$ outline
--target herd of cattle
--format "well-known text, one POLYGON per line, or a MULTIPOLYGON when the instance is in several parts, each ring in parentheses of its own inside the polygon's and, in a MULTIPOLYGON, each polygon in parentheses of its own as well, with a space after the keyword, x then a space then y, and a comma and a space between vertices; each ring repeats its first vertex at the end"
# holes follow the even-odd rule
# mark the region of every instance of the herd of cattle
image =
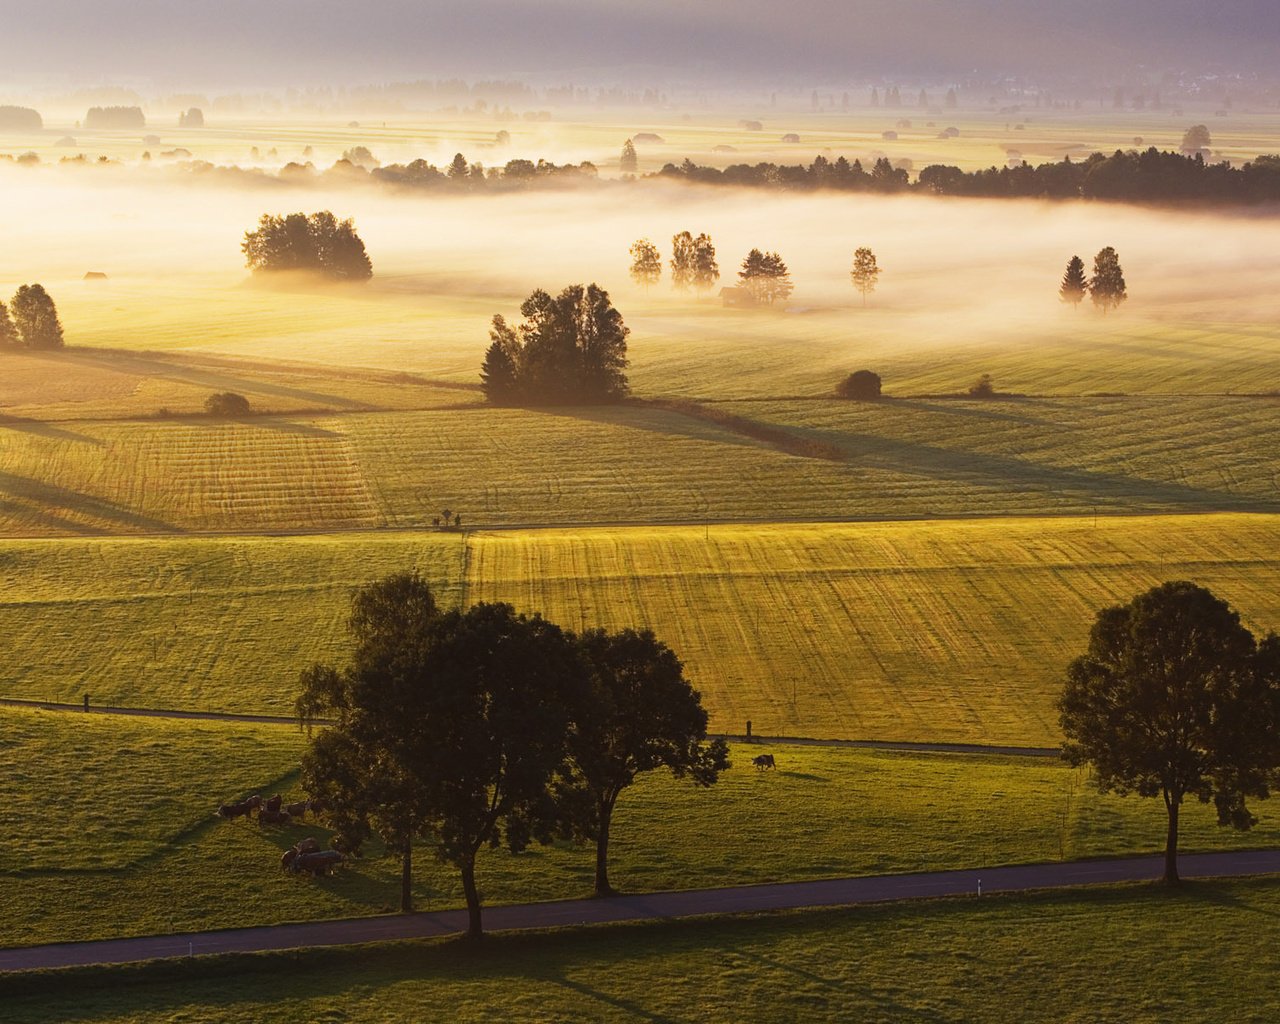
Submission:
MULTIPOLYGON (((278 794, 265 798, 255 794, 239 802, 220 805, 216 813, 218 817, 228 820, 244 817, 251 820, 256 812, 258 825, 287 825, 294 821, 304 821, 308 812, 315 814, 323 812, 326 808, 321 800, 306 800, 285 804, 282 796, 278 794)), ((284 853, 280 859, 281 869, 296 873, 307 872, 317 876, 326 874, 344 860, 344 854, 337 850, 322 850, 316 838, 308 837, 284 853)))

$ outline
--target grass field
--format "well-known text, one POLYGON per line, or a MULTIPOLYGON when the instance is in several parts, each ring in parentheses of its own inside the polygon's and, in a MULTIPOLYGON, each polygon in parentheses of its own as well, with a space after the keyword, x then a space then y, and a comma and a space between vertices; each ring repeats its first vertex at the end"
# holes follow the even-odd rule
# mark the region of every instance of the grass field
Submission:
POLYGON ((647 623, 683 657, 718 730, 739 733, 750 718, 758 734, 1051 745, 1058 739, 1054 706, 1067 662, 1082 650, 1095 612, 1168 578, 1190 578, 1209 586, 1238 608, 1256 633, 1280 627, 1280 524, 1268 515, 1211 515, 930 522, 500 531, 461 534, 399 533, 288 538, 13 541, 0 545, 0 628, 26 656, 0 669, 0 695, 78 701, 87 690, 95 703, 287 713, 301 667, 343 657, 343 624, 352 587, 393 571, 416 566, 438 588, 444 603, 502 598, 576 628, 647 623))
POLYGON ((450 1020, 530 1022, 552 1020, 711 1022, 782 1020, 811 1024, 840 1021, 901 1022, 1158 1022, 1267 1024, 1280 1012, 1271 963, 1259 950, 1260 934, 1280 912, 1280 885, 1272 880, 1191 884, 1175 894, 1144 886, 786 914, 491 939, 480 953, 449 942, 414 943, 93 970, 7 979, 0 1018, 33 1022, 175 1021, 203 1018, 212 1011, 223 1021, 364 1020, 417 1021, 446 1011, 450 1020))
MULTIPOLYGON (((217 804, 254 792, 299 794, 292 773, 305 738, 291 727, 127 720, 0 708, 6 770, 0 788, 8 850, 0 866, 0 944, 11 945, 378 913, 398 906, 398 862, 371 855, 327 880, 312 882, 278 874, 281 850, 304 834, 326 835, 308 825, 281 830, 211 818, 217 804)), ((613 882, 628 891, 654 891, 812 878, 1044 861, 1156 851, 1163 841, 1163 808, 1157 801, 1100 797, 1082 774, 1053 760, 758 744, 731 750, 734 765, 710 791, 658 776, 645 777, 619 804, 612 842, 613 882), (748 761, 761 750, 776 754, 778 771, 759 774, 748 761)), ((502 904, 589 894, 594 860, 591 849, 561 843, 514 856, 501 852, 486 854, 478 874, 486 901, 502 904)), ((1280 843, 1280 809, 1259 803, 1260 827, 1246 835, 1218 829, 1211 809, 1192 805, 1185 813, 1183 846, 1186 850, 1269 846, 1280 843)), ((419 906, 459 906, 463 900, 456 873, 424 854, 415 859, 419 906)))
MULTIPOLYGON (((538 411, 462 407, 321 416, 266 416, 233 423, 194 417, 150 421, 0 421, 5 462, 0 474, 0 535, 20 536, 208 531, 296 531, 428 526, 445 506, 462 512, 468 526, 944 516, 1155 511, 1280 510, 1275 450, 1280 443, 1276 398, 1036 398, 990 402, 917 398, 868 405, 835 400, 720 402, 712 407, 826 446, 833 457, 812 457, 688 415, 649 406, 538 411)), ((447 389, 423 389, 428 395, 455 395, 447 389)))

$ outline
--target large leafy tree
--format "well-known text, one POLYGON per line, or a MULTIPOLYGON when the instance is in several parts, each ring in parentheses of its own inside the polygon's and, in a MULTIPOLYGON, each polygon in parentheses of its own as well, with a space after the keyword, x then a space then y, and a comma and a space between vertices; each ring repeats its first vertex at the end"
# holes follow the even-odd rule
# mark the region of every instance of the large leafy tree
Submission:
POLYGON ((753 248, 744 259, 738 275, 740 286, 744 288, 756 304, 772 305, 780 299, 784 301, 789 297, 794 288, 787 265, 776 252, 767 253, 753 248))
POLYGON ((1095 258, 1093 272, 1089 287, 1093 304, 1105 314, 1111 309, 1119 307, 1127 298, 1127 288, 1121 265, 1116 250, 1110 246, 1099 251, 1095 258))
POLYGON ((13 298, 10 309, 14 327, 23 345, 32 349, 50 349, 61 348, 64 344, 63 330, 54 302, 42 285, 36 284, 20 286, 13 298))
POLYGON ((1169 582, 1140 595, 1126 605, 1101 610, 1091 630, 1087 652, 1070 664, 1066 686, 1059 703, 1065 757, 1073 764, 1091 764, 1099 790, 1162 797, 1167 811, 1164 881, 1176 885, 1180 807, 1188 797, 1215 803, 1220 824, 1246 830, 1255 823, 1244 801, 1269 796, 1268 782, 1280 767, 1280 643, 1271 635, 1259 646, 1231 608, 1206 589, 1189 582, 1169 582))
POLYGON ((423 726, 430 713, 431 682, 428 655, 438 609, 428 584, 415 574, 398 574, 366 586, 355 594, 348 625, 353 641, 350 665, 343 669, 317 664, 303 672, 296 708, 300 720, 309 728, 322 719, 332 721, 314 736, 303 760, 303 789, 327 806, 326 816, 347 845, 356 849, 374 833, 402 858, 401 910, 412 910, 412 842, 432 836, 433 808, 428 799, 436 771, 432 740, 423 726))
POLYGON ((727 746, 720 739, 707 744, 707 716, 698 693, 684 677, 681 661, 650 632, 627 629, 615 634, 595 629, 582 634, 578 644, 589 671, 590 686, 579 708, 571 743, 575 771, 571 782, 560 791, 560 810, 569 833, 596 843, 595 893, 600 896, 613 894, 608 875, 608 853, 611 823, 619 796, 641 774, 664 768, 701 786, 710 786, 728 766, 727 746))
POLYGON ((1060 302, 1077 307, 1083 300, 1088 291, 1088 284, 1086 278, 1084 261, 1076 254, 1069 261, 1059 289, 1060 302))
POLYGON ((635 283, 647 289, 660 280, 662 269, 661 255, 656 245, 645 238, 635 242, 630 249, 632 260, 630 275, 635 283))
POLYGON ((866 305, 867 297, 874 292, 881 269, 878 265, 874 252, 869 247, 859 247, 854 254, 850 275, 853 286, 861 295, 863 305, 866 305))
POLYGON ((495 317, 490 334, 491 342, 482 370, 482 384, 490 401, 508 401, 539 405, 598 403, 616 401, 627 395, 626 339, 630 333, 606 291, 593 284, 568 286, 556 298, 539 288, 521 306, 522 322, 512 329, 502 317, 495 317), (507 358, 514 367, 514 377, 507 377, 507 358))
POLYGON ((418 727, 429 738, 432 780, 428 796, 438 856, 459 869, 469 913, 468 935, 477 939, 482 933, 481 899, 475 876, 477 854, 484 848, 502 845, 519 852, 533 840, 550 840, 557 818, 554 786, 569 772, 569 738, 573 709, 582 706, 585 674, 572 637, 538 616, 517 615, 508 604, 478 604, 464 613, 456 611, 441 616, 435 626, 429 658, 427 709, 418 727))

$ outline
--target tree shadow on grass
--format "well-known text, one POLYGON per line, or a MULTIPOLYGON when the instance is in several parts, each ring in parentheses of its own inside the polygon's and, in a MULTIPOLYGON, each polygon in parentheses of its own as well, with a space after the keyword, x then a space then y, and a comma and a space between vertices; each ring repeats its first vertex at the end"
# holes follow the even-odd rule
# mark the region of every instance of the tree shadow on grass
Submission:
POLYGON ((95 447, 104 447, 102 440, 58 427, 46 422, 25 418, 0 416, 0 428, 38 436, 46 439, 88 444, 95 447))
POLYGON ((1198 880, 1192 880, 1179 887, 1179 894, 1199 902, 1227 909, 1244 911, 1272 918, 1280 919, 1280 912, 1262 907, 1242 899, 1236 891, 1213 882, 1198 880))
MULTIPOLYGON (((113 526, 153 532, 179 533, 183 531, 172 525, 127 509, 101 498, 15 474, 0 471, 0 495, 6 495, 18 500, 33 502, 38 505, 78 512, 103 520, 113 526)), ((66 524, 69 528, 82 533, 101 533, 101 529, 66 524)))

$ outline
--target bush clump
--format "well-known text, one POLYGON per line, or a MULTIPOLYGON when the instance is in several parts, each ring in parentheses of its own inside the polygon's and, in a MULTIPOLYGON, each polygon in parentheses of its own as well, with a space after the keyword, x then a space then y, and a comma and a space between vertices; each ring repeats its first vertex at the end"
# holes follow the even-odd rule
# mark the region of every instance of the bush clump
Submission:
POLYGON ((207 413, 214 417, 229 418, 244 416, 250 413, 251 409, 248 399, 243 395, 233 392, 214 393, 206 399, 204 406, 207 413))
POLYGON ((880 398, 882 393, 882 381, 880 376, 872 371, 863 369, 852 373, 838 384, 836 390, 838 396, 842 398, 865 401, 876 400, 880 398))

